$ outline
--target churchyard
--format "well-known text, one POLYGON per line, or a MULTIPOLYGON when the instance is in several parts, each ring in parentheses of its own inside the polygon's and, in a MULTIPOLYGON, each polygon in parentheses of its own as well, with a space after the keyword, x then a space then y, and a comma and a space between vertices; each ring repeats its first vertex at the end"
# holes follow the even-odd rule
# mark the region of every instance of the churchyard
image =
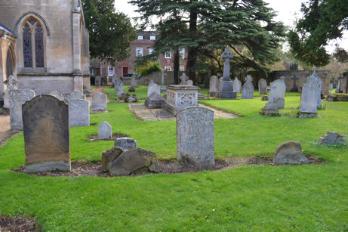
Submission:
MULTIPOLYGON (((319 144, 320 137, 328 131, 335 131, 347 136, 348 126, 346 119, 348 112, 348 104, 344 102, 326 102, 326 110, 318 110, 318 117, 302 119, 296 116, 300 102, 300 94, 287 92, 285 100, 285 109, 280 110, 280 117, 269 117, 259 114, 265 103, 256 91, 254 99, 246 99, 232 100, 210 99, 201 100, 200 103, 239 116, 232 119, 214 119, 215 160, 235 159, 234 161, 255 158, 249 163, 241 162, 219 170, 192 171, 174 174, 145 173, 126 177, 112 177, 76 171, 76 163, 94 164, 98 170, 102 153, 114 147, 114 140, 103 140, 91 141, 90 137, 98 133, 98 126, 106 120, 112 127, 113 133, 123 134, 136 140, 137 146, 153 153, 158 160, 176 160, 176 120, 143 121, 136 118, 130 110, 127 103, 117 102, 114 89, 105 87, 103 91, 107 94, 109 101, 106 112, 91 113, 91 126, 70 128, 70 153, 74 175, 62 176, 58 173, 37 175, 23 173, 17 169, 25 164, 25 155, 23 132, 18 133, 0 147, 0 178, 2 185, 0 194, 1 214, 7 215, 32 217, 46 231, 130 231, 172 231, 176 230, 221 231, 279 230, 310 231, 344 231, 346 227, 347 184, 348 150, 346 146, 328 146, 319 144), (302 165, 271 165, 277 146, 287 141, 296 141, 301 143, 305 155, 315 157, 318 162, 302 165)), ((139 86, 136 91, 142 105, 147 95, 147 86, 139 86)), ((40 150, 49 144, 35 144, 35 148, 40 150)), ((209 140, 209 130, 199 135, 209 140)))

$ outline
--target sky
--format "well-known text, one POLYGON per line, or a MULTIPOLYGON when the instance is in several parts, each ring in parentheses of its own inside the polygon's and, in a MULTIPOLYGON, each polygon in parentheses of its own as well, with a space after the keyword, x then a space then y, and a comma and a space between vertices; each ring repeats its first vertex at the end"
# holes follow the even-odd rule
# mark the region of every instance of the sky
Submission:
MULTIPOLYGON (((277 21, 282 21, 285 25, 289 27, 293 27, 296 21, 296 19, 300 18, 301 14, 300 10, 301 8, 301 4, 305 0, 265 0, 265 2, 269 3, 269 6, 275 10, 279 14, 276 18, 277 21)), ((128 3, 129 0, 115 0, 115 6, 116 10, 125 14, 132 18, 140 15, 135 12, 136 7, 128 3)), ((337 42, 341 47, 348 49, 348 33, 345 33, 343 39, 336 40, 331 42, 327 48, 331 53, 334 49, 337 42)))

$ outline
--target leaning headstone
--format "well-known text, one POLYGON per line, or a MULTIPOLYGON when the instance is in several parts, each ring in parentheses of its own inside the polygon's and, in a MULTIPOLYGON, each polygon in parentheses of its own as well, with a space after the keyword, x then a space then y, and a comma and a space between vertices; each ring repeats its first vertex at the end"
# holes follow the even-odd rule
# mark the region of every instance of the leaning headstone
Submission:
POLYGON ((23 113, 24 135, 25 144, 26 164, 24 170, 26 172, 64 171, 70 171, 71 169, 69 137, 69 118, 68 105, 63 101, 61 101, 54 97, 49 95, 44 95, 42 96, 38 96, 23 105, 23 113))
POLYGON ((108 102, 107 96, 106 94, 99 92, 92 94, 92 111, 95 112, 103 112, 107 110, 107 100, 108 102))
POLYGON ((242 98, 245 99, 252 99, 254 96, 254 86, 252 80, 253 82, 253 78, 249 75, 246 77, 246 81, 243 86, 242 93, 242 98))
POLYGON ((218 97, 219 89, 219 81, 217 77, 218 76, 211 76, 210 80, 209 89, 209 96, 212 97, 218 97))
POLYGON ((188 82, 189 78, 186 74, 187 73, 184 73, 179 77, 180 81, 180 85, 187 85, 187 80, 188 82))
POLYGON ((235 78, 233 82, 233 91, 236 93, 240 93, 241 91, 242 84, 240 80, 237 78, 235 78))
POLYGON ((285 99, 286 85, 284 79, 284 77, 281 77, 281 78, 271 83, 271 87, 270 92, 268 97, 268 101, 262 111, 262 114, 267 115, 273 116, 274 115, 279 115, 279 109, 283 109, 285 105, 285 99))
POLYGON ((22 106, 25 102, 29 101, 33 98, 34 98, 36 94, 33 90, 25 89, 21 89, 19 90, 12 90, 9 92, 10 96, 10 115, 11 129, 14 130, 22 130, 23 128, 22 106))
POLYGON ((275 165, 276 164, 304 164, 309 163, 309 161, 307 157, 303 154, 301 144, 300 144, 296 142, 288 142, 279 146, 277 150, 273 161, 275 165))
POLYGON ((233 57, 233 55, 231 51, 228 47, 226 47, 222 55, 222 60, 223 58, 224 62, 223 79, 221 84, 221 88, 220 97, 226 99, 232 99, 236 98, 236 94, 233 90, 233 82, 230 77, 230 72, 231 68, 230 66, 231 60, 233 57))
POLYGON ((317 116, 318 100, 318 91, 320 91, 320 84, 316 78, 315 76, 311 75, 307 80, 303 87, 302 91, 301 102, 299 118, 310 118, 315 117, 317 116))
POLYGON ((50 95, 60 100, 60 101, 64 101, 65 99, 64 95, 60 92, 57 90, 55 90, 49 93, 49 95, 50 95))
POLYGON ((331 145, 344 145, 346 144, 345 137, 335 132, 326 132, 328 133, 324 136, 320 138, 320 144, 331 145))
POLYGON ((215 164, 214 155, 214 112, 208 109, 201 107, 192 107, 181 111, 177 115, 177 158, 180 162, 192 165, 200 169, 208 169, 213 168, 215 164))
POLYGON ((125 137, 121 137, 123 138, 117 138, 115 142, 115 147, 121 148, 122 150, 126 151, 130 150, 138 148, 137 147, 137 145, 136 140, 135 140, 131 138, 125 137))
POLYGON ((112 127, 109 123, 104 121, 104 122, 101 123, 99 127, 98 134, 98 139, 104 140, 111 139, 112 139, 113 134, 112 131, 112 127))
POLYGON ((90 109, 89 102, 85 100, 79 99, 72 99, 68 101, 69 107, 69 121, 70 127, 90 126, 90 109))
POLYGON ((264 79, 260 79, 258 82, 258 88, 260 95, 268 94, 267 93, 267 81, 264 79))

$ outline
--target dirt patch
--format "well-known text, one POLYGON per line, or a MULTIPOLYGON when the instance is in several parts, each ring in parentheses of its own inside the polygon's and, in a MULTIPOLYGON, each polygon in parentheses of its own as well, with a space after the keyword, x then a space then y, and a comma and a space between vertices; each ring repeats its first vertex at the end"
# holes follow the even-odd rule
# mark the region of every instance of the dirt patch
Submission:
POLYGON ((3 232, 36 232, 40 231, 40 229, 37 223, 32 218, 18 217, 6 217, 0 216, 0 231, 3 232))
MULTIPOLYGON (((109 177, 109 174, 103 171, 100 161, 93 162, 87 161, 76 161, 72 163, 72 172, 44 172, 32 174, 29 175, 46 176, 92 176, 109 177)), ((151 172, 139 172, 135 175, 156 174, 164 173, 168 174, 183 173, 197 172, 202 171, 193 166, 180 164, 177 160, 158 160, 149 168, 151 172)), ((219 170, 238 167, 248 165, 273 165, 273 157, 228 157, 230 158, 216 160, 215 167, 211 170, 219 170)), ((323 161, 313 156, 308 156, 311 164, 320 163, 323 161)), ((13 171, 19 172, 23 172, 23 167, 13 171)))
POLYGON ((128 135, 120 133, 114 133, 111 139, 100 139, 99 140, 98 135, 94 134, 90 136, 89 135, 89 139, 88 137, 89 141, 113 141, 118 138, 130 137, 128 135))

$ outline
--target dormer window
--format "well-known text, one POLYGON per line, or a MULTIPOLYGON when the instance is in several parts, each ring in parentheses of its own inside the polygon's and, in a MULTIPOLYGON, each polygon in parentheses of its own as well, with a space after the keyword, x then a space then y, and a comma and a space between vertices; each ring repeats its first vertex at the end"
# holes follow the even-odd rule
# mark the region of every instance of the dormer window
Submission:
POLYGON ((143 40, 144 38, 144 36, 143 35, 139 35, 138 38, 138 40, 143 40))
POLYGON ((155 41, 156 40, 156 36, 155 35, 151 35, 150 38, 150 40, 155 41))

